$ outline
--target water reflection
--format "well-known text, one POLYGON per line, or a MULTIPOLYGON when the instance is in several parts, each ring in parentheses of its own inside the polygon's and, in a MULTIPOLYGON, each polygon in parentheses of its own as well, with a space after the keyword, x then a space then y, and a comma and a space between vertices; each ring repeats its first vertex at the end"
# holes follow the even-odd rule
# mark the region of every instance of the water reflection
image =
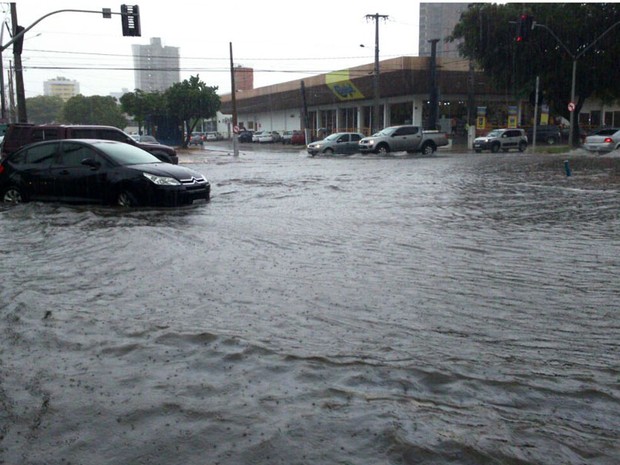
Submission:
POLYGON ((620 245, 616 187, 588 184, 578 168, 572 181, 543 159, 522 156, 350 157, 343 159, 307 158, 301 154, 256 152, 238 157, 208 155, 196 164, 214 185, 212 202, 187 208, 136 210, 32 204, 0 208, 0 341, 0 455, 8 463, 386 463, 614 463, 619 455, 615 439, 620 429, 617 378, 620 328, 617 312, 620 245))

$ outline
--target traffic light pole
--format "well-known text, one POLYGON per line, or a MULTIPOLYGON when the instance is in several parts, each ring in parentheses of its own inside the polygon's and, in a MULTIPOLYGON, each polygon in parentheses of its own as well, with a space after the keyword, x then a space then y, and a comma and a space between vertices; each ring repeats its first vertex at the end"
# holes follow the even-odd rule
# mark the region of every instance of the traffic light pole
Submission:
MULTIPOLYGON (((25 99, 25 93, 23 87, 23 70, 21 64, 21 48, 18 42, 23 40, 24 35, 45 18, 56 14, 69 12, 80 13, 91 13, 102 14, 104 18, 111 18, 112 14, 127 17, 129 13, 116 13, 107 8, 98 11, 94 10, 64 9, 51 12, 41 17, 29 26, 25 28, 18 26, 16 10, 16 4, 13 2, 11 6, 13 29, 14 34, 10 41, 3 45, 0 43, 0 60, 2 60, 2 53, 11 45, 17 43, 18 51, 14 52, 16 64, 15 65, 15 71, 18 114, 18 122, 27 122, 25 99)), ((140 29, 139 21, 139 16, 134 28, 139 36, 140 29)), ((3 105, 1 114, 6 115, 6 109, 3 105)))
MULTIPOLYGON (((566 51, 573 61, 572 66, 571 100, 571 104, 575 104, 576 92, 576 85, 577 63, 580 58, 601 39, 619 25, 620 25, 620 20, 611 26, 606 30, 584 49, 577 54, 572 53, 550 28, 545 25, 534 22, 531 28, 541 27, 549 32, 566 51)), ((575 115, 576 106, 570 113, 570 124, 569 140, 568 142, 570 148, 574 145, 575 115)))

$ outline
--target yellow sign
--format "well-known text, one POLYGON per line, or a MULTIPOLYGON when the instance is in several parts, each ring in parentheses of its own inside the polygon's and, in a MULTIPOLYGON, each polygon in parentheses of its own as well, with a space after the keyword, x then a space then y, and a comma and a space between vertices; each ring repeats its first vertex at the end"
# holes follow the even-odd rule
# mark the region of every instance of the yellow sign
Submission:
POLYGON ((326 84, 338 98, 338 99, 343 101, 350 100, 363 99, 364 96, 351 81, 348 70, 343 70, 330 73, 326 75, 326 84))
POLYGON ((476 128, 479 129, 485 129, 486 125, 486 117, 484 116, 478 116, 476 120, 476 128))
POLYGON ((508 118, 508 128, 517 128, 517 116, 515 115, 509 115, 508 118))

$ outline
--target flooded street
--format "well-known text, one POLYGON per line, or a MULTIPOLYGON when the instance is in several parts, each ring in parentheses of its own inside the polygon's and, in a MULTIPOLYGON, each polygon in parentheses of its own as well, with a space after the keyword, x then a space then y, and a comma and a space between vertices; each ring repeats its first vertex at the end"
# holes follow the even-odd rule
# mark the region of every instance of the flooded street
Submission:
POLYGON ((212 182, 212 202, 186 208, 129 210, 34 203, 0 208, 0 465, 104 464, 313 464, 373 465, 386 464, 575 464, 620 464, 620 187, 596 183, 602 174, 576 170, 567 178, 560 163, 541 163, 541 156, 514 154, 461 155, 445 152, 436 157, 356 156, 345 158, 310 158, 301 152, 254 151, 236 157, 204 151, 186 160, 212 182))

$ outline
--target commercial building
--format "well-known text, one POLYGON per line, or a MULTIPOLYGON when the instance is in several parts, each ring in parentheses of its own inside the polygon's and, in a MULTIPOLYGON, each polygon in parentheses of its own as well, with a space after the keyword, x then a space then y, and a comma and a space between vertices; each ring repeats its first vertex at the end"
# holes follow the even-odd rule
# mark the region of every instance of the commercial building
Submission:
MULTIPOLYGON (((252 130, 275 130, 280 131, 307 128, 315 135, 321 127, 331 132, 348 130, 369 133, 371 128, 405 123, 427 126, 430 113, 431 71, 432 60, 428 57, 401 57, 381 61, 379 85, 380 105, 380 120, 376 126, 372 124, 374 96, 374 63, 324 74, 236 93, 237 120, 240 126, 252 130)), ((505 125, 507 120, 507 104, 516 105, 508 95, 493 88, 482 73, 470 71, 468 62, 464 60, 444 59, 438 58, 436 77, 439 98, 437 112, 440 128, 451 132, 451 119, 458 118, 458 131, 464 135, 466 122, 470 116, 475 116, 478 105, 488 110, 487 121, 491 124, 505 125)), ((232 111, 231 94, 221 96, 222 113, 231 115, 232 111)))
POLYGON ((78 81, 73 80, 63 77, 57 77, 57 78, 48 80, 44 82, 44 96, 55 96, 60 97, 64 102, 80 93, 80 86, 78 81))
POLYGON ((174 84, 180 82, 180 60, 178 47, 162 46, 161 38, 150 38, 150 45, 132 45, 133 59, 134 64, 135 88, 147 92, 163 92, 174 84))

